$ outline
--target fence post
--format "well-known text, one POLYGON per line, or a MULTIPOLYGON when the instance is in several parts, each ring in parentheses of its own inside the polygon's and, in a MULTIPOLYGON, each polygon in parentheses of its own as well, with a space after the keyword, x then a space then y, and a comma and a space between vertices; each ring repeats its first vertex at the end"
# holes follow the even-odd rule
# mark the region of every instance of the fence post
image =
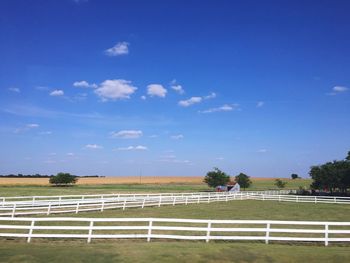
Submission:
POLYGON ((329 227, 329 225, 327 224, 325 224, 325 246, 328 246, 329 240, 328 242, 329 231, 328 233, 329 227))
POLYGON ((76 211, 75 213, 77 214, 79 211, 79 204, 81 203, 77 202, 76 211))
POLYGON ((60 207, 61 205, 61 201, 62 197, 60 196, 59 195, 58 204, 60 207))
POLYGON ((185 203, 186 206, 188 203, 188 196, 186 196, 185 203))
POLYGON ((16 203, 14 203, 12 213, 12 217, 16 216, 15 215, 16 207, 16 203))
POLYGON ((296 202, 299 202, 299 199, 297 195, 296 198, 296 202))
POLYGON ((281 195, 278 195, 279 201, 280 203, 281 199, 281 195))
POLYGON ((210 203, 210 198, 211 196, 209 192, 208 199, 208 203, 210 203))
POLYGON ((101 212, 105 211, 104 210, 105 201, 103 200, 102 199, 101 206, 101 212))
POLYGON ((160 194, 159 198, 159 202, 158 207, 162 206, 161 205, 162 197, 160 194))
POLYGON ((33 196, 32 201, 32 205, 34 205, 35 201, 35 196, 33 196))
POLYGON ((33 232, 33 230, 35 222, 36 221, 32 220, 31 225, 29 230, 29 234, 27 239, 27 243, 30 243, 32 234, 33 232))
POLYGON ((152 230, 152 223, 153 223, 151 219, 149 222, 148 234, 147 238, 147 242, 150 242, 151 238, 152 230))
POLYGON ((266 230, 266 235, 265 244, 268 244, 269 242, 270 227, 270 223, 267 223, 266 230))
POLYGON ((228 195, 226 193, 226 203, 228 200, 228 195))
POLYGON ((334 203, 337 203, 336 198, 335 196, 334 199, 334 203))
POLYGON ((2 205, 4 208, 5 202, 5 197, 3 197, 2 200, 2 205))
POLYGON ((176 202, 176 195, 173 199, 173 206, 175 206, 176 202))
POLYGON ((51 201, 48 206, 47 215, 49 215, 51 210, 51 201))
POLYGON ((125 196, 123 206, 123 210, 125 210, 126 206, 126 198, 125 196))
POLYGON ((142 205, 142 208, 144 208, 146 198, 144 197, 142 205))
POLYGON ((211 221, 208 222, 206 237, 206 242, 208 243, 210 239, 211 225, 211 221))
POLYGON ((197 203, 199 204, 200 203, 200 199, 201 195, 198 195, 198 198, 197 203))
POLYGON ((94 221, 90 221, 89 231, 88 234, 88 238, 87 242, 90 243, 92 238, 92 234, 94 221))

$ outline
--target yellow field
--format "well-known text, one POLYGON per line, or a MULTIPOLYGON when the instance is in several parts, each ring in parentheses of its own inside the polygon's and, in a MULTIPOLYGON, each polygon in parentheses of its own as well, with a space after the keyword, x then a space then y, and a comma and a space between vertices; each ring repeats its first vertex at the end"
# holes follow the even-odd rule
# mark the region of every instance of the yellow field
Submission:
MULTIPOLYGON (((141 184, 171 184, 169 183, 179 184, 183 183, 190 184, 201 184, 204 177, 179 177, 181 176, 176 177, 154 176, 143 176, 141 179, 141 184)), ((92 178, 79 178, 77 184, 82 185, 88 185, 111 184, 140 184, 140 178, 141 177, 131 176, 129 177, 114 177, 92 178)), ((0 185, 49 185, 49 178, 0 178, 0 185)))

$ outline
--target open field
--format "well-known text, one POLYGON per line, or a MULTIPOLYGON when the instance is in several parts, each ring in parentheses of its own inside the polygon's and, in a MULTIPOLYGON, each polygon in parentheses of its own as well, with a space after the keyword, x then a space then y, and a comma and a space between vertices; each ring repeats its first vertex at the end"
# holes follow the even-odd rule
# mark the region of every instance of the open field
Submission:
POLYGON ((52 262, 50 263, 67 262, 77 263, 82 262, 86 263, 111 262, 202 262, 273 262, 277 263, 286 262, 307 262, 311 263, 334 262, 349 262, 350 258, 349 247, 343 247, 296 246, 272 244, 274 245, 235 243, 211 243, 207 244, 202 242, 153 242, 149 243, 140 241, 139 242, 127 241, 122 242, 94 243, 88 245, 84 243, 70 242, 61 242, 33 244, 0 242, 0 262, 13 263, 22 262, 31 263, 52 262))
MULTIPOLYGON (((80 178, 77 186, 71 187, 53 187, 48 185, 48 178, 0 178, 0 196, 40 195, 84 194, 113 193, 155 192, 177 192, 184 191, 188 192, 213 190, 207 187, 202 181, 203 177, 142 177, 142 184, 138 183, 139 177, 107 177, 105 178, 80 178)), ((253 184, 248 190, 257 190, 278 189, 274 184, 275 178, 252 178, 253 184)), ((299 179, 295 180, 287 179, 282 179, 288 182, 285 189, 298 189, 300 186, 308 188, 311 182, 311 179, 299 179)))
MULTIPOLYGON (((112 240, 102 241, 92 240, 92 244, 86 244, 86 240, 53 240, 49 242, 44 239, 33 239, 31 244, 26 244, 24 239, 8 240, 1 239, 0 244, 0 262, 60 262, 64 261, 75 262, 188 262, 230 262, 235 258, 237 262, 350 262, 350 246, 346 246, 330 244, 329 248, 319 244, 302 244, 274 243, 267 245, 257 242, 212 242, 206 243, 202 241, 152 241, 148 243, 144 240, 112 240)), ((277 202, 249 200, 245 201, 234 201, 218 203, 171 206, 151 207, 142 209, 112 210, 94 213, 83 213, 71 216, 84 217, 144 217, 220 219, 253 219, 327 221, 348 221, 350 217, 350 206, 344 205, 322 204, 282 203, 277 202)))

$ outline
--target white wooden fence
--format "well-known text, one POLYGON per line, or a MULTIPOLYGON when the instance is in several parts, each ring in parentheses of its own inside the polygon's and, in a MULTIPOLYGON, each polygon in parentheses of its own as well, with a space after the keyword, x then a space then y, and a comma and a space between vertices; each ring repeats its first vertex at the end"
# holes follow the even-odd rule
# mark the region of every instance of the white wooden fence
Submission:
POLYGON ((121 209, 153 206, 186 204, 207 203, 222 201, 239 200, 257 200, 268 201, 291 202, 309 203, 346 204, 350 204, 350 198, 344 197, 314 196, 282 195, 274 195, 252 192, 240 192, 236 193, 228 192, 213 192, 211 193, 182 193, 152 194, 146 195, 142 194, 110 195, 92 196, 80 196, 80 199, 70 199, 65 197, 60 199, 40 199, 20 201, 4 201, 0 207, 0 216, 9 216, 14 217, 18 215, 24 215, 45 214, 47 215, 61 213, 75 213, 91 211, 103 211, 107 209, 121 209))
POLYGON ((34 238, 86 239, 88 243, 95 239, 145 239, 150 242, 153 239, 201 240, 208 242, 211 240, 248 240, 263 241, 267 244, 271 241, 302 242, 321 242, 326 246, 331 242, 350 242, 350 222, 325 222, 303 221, 282 221, 260 220, 211 220, 189 219, 147 218, 16 218, 0 217, 0 237, 7 238, 26 238, 28 243, 34 238))
POLYGON ((65 199, 61 201, 46 201, 48 200, 31 202, 26 201, 18 202, 5 202, 0 208, 0 216, 9 216, 14 217, 18 215, 48 214, 67 213, 75 213, 91 211, 103 211, 107 209, 117 209, 136 208, 138 207, 143 208, 149 206, 173 205, 184 204, 207 203, 240 199, 242 200, 247 197, 243 194, 226 192, 216 192, 212 193, 199 193, 183 194, 179 193, 175 194, 147 195, 136 195, 111 197, 105 198, 76 200, 65 199))
MULTIPOLYGON (((137 197, 163 196, 163 197, 168 196, 181 195, 181 196, 204 195, 208 194, 208 192, 192 192, 188 193, 179 192, 177 193, 151 193, 147 194, 143 193, 135 194, 136 193, 130 194, 122 194, 118 193, 106 194, 101 194, 79 195, 69 195, 47 196, 20 196, 0 197, 0 206, 3 206, 7 204, 16 203, 24 203, 49 202, 77 201, 83 200, 112 198, 133 197, 133 198, 137 197)), ((264 191, 245 191, 240 193, 254 193, 258 194, 279 195, 295 194, 297 190, 268 190, 264 191)), ((209 193, 213 194, 213 192, 209 192, 209 193)))

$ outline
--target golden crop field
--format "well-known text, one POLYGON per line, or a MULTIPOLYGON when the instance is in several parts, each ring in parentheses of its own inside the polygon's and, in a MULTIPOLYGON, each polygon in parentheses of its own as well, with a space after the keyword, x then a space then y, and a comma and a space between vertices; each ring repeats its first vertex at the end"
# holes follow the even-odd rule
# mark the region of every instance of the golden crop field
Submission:
MULTIPOLYGON (((79 178, 77 185, 88 185, 111 184, 140 184, 138 183, 147 184, 183 184, 201 184, 204 177, 194 177, 196 176, 189 177, 171 176, 173 177, 163 176, 146 176, 140 177, 134 176, 122 177, 112 177, 86 178, 79 178)), ((49 185, 49 178, 0 178, 0 185, 49 185)))

